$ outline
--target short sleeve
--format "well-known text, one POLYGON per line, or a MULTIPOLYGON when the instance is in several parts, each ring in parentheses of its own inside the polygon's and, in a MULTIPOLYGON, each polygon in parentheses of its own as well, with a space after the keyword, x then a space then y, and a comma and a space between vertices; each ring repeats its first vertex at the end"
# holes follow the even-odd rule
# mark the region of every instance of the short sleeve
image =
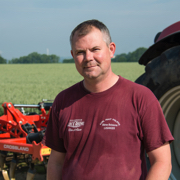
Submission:
POLYGON ((174 140, 174 139, 170 131, 166 121, 161 107, 158 100, 155 97, 148 105, 146 109, 144 109, 144 111, 141 116, 142 127, 143 137, 143 143, 147 152, 151 151, 161 146, 166 142, 170 142, 174 140))
POLYGON ((57 119, 55 112, 54 114, 54 110, 52 106, 52 110, 51 110, 47 126, 44 138, 43 139, 43 144, 44 144, 54 150, 61 152, 66 152, 66 150, 64 146, 64 142, 62 138, 59 138, 59 128, 58 117, 57 119))

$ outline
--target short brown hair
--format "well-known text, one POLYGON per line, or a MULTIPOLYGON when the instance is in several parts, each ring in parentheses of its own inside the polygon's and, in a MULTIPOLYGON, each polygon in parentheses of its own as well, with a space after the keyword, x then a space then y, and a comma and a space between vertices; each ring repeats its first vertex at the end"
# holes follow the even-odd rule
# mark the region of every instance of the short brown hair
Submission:
POLYGON ((72 42, 75 32, 79 31, 78 32, 78 36, 83 36, 88 34, 92 29, 94 27, 100 30, 103 34, 104 35, 103 38, 107 45, 107 46, 112 42, 109 30, 108 29, 103 23, 97 20, 93 19, 92 20, 88 20, 81 23, 72 31, 70 37, 70 43, 72 48, 72 42))

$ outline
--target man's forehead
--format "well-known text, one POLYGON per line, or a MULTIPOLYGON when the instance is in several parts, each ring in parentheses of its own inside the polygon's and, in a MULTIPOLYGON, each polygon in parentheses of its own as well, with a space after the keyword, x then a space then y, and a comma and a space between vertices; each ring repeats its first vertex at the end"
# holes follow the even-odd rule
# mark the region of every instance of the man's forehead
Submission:
POLYGON ((90 26, 85 29, 81 29, 76 31, 74 35, 75 38, 75 36, 78 37, 82 37, 88 35, 88 34, 94 32, 92 31, 97 31, 101 32, 99 29, 93 26, 90 26))
POLYGON ((73 44, 84 37, 89 35, 93 33, 99 33, 99 35, 97 36, 102 37, 102 34, 100 30, 94 27, 92 28, 85 34, 84 33, 82 34, 81 32, 81 34, 77 32, 75 33, 73 39, 72 40, 72 44, 73 44))
POLYGON ((81 36, 86 35, 90 32, 91 32, 94 27, 92 26, 86 26, 84 27, 83 27, 79 29, 75 32, 76 35, 81 36))

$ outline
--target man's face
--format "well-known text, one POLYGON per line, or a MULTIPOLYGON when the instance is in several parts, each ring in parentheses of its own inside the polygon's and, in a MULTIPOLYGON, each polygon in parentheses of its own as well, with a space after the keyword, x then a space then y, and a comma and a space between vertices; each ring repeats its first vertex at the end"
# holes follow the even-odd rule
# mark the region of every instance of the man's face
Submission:
POLYGON ((75 61, 75 64, 78 71, 84 78, 85 80, 88 79, 99 79, 104 78, 109 75, 112 71, 111 70, 111 58, 113 57, 115 50, 115 45, 114 43, 110 43, 108 48, 106 43, 103 39, 103 35, 99 29, 93 27, 92 29, 87 35, 79 37, 76 32, 73 38, 72 47, 71 53, 75 61))

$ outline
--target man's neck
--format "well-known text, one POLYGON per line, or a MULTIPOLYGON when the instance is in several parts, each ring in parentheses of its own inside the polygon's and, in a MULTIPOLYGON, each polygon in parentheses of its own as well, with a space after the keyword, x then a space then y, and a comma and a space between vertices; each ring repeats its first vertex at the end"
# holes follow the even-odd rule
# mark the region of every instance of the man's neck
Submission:
POLYGON ((93 80, 89 79, 91 80, 87 79, 84 79, 83 84, 85 88, 89 91, 93 93, 97 93, 102 92, 110 88, 118 81, 119 77, 120 76, 115 75, 117 74, 112 73, 111 76, 109 76, 103 79, 97 80, 99 79, 91 79, 93 80))

